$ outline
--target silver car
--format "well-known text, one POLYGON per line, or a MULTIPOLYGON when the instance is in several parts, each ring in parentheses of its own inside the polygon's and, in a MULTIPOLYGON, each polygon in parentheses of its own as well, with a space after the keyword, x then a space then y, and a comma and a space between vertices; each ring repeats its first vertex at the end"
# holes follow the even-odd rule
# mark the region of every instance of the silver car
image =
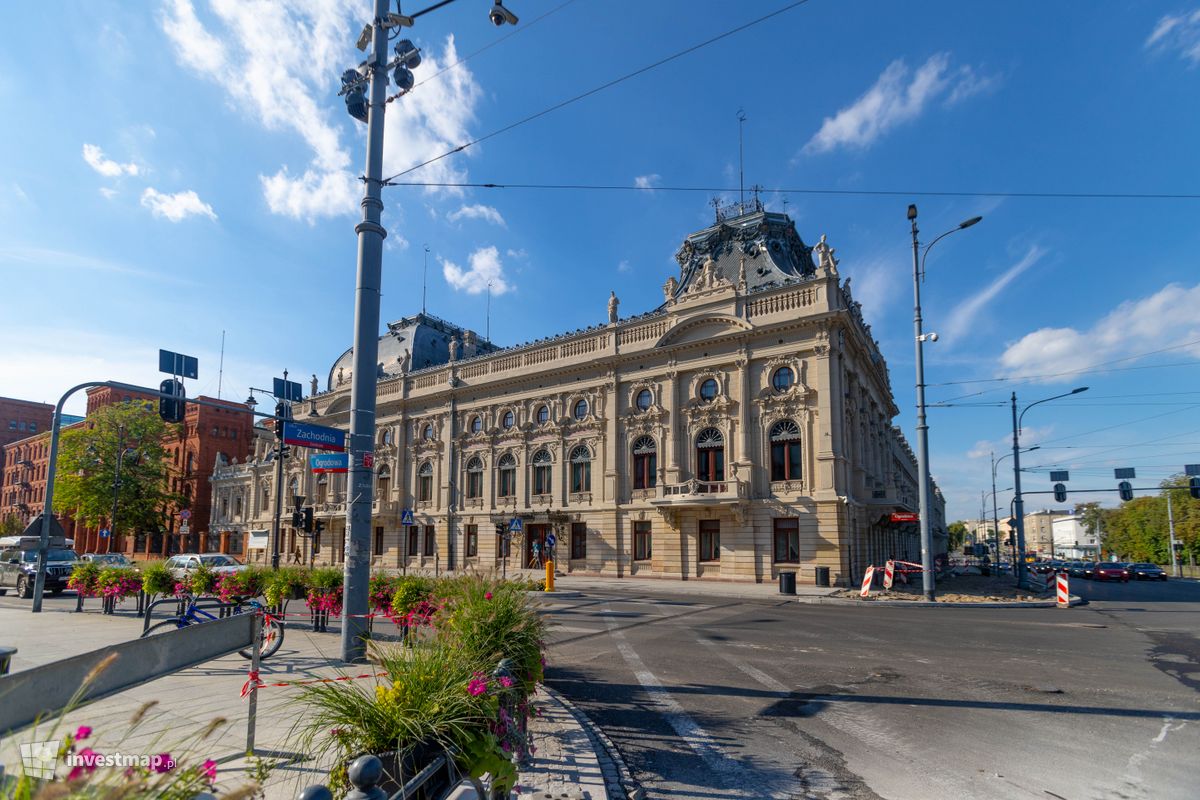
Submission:
POLYGON ((212 553, 210 554, 181 554, 169 558, 166 563, 168 570, 177 578, 186 577, 196 570, 202 563, 218 574, 244 571, 247 567, 235 558, 226 554, 212 553))

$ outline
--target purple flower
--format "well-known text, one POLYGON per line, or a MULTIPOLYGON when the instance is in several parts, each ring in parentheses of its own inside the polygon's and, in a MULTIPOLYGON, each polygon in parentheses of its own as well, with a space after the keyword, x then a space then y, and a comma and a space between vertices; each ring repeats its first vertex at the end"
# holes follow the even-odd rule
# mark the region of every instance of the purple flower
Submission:
POLYGON ((77 742, 88 738, 94 730, 88 726, 80 726, 75 733, 74 738, 77 742))
POLYGON ((468 684, 468 693, 472 696, 477 696, 486 693, 488 687, 486 681, 474 677, 468 684))
POLYGON ((151 767, 154 772, 160 774, 164 774, 173 770, 175 766, 175 762, 172 756, 168 753, 161 753, 151 757, 151 767))
POLYGON ((203 761, 202 768, 202 773, 210 783, 214 783, 216 781, 217 773, 217 762, 211 759, 203 761))
POLYGON ((503 688, 507 689, 512 687, 514 685, 514 681, 511 677, 507 676, 501 676, 499 680, 503 688))

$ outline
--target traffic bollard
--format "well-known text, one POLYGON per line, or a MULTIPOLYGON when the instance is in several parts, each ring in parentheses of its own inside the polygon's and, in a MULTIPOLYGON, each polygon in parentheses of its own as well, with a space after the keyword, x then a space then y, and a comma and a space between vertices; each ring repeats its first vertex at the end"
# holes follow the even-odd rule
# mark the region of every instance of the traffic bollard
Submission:
POLYGON ((546 573, 544 589, 545 592, 555 592, 554 581, 554 562, 548 558, 545 563, 545 567, 546 573))

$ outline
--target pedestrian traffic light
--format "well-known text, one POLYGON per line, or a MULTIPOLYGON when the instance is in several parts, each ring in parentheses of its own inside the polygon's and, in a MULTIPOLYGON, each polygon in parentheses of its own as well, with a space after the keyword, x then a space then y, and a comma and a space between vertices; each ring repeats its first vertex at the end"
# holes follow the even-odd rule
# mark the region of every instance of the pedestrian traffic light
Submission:
POLYGON ((1118 484, 1119 496, 1122 501, 1129 501, 1133 499, 1133 490, 1131 484, 1127 481, 1123 481, 1118 484))
POLYGON ((311 507, 307 507, 303 509, 303 529, 305 532, 312 533, 314 529, 313 508, 311 507))
POLYGON ((185 413, 185 403, 182 399, 185 395, 184 387, 180 382, 174 379, 168 379, 160 383, 160 392, 171 395, 171 399, 164 397, 159 399, 159 417, 166 422, 177 423, 183 421, 185 413))
POLYGON ((1054 498, 1056 502, 1065 502, 1067 498, 1066 486, 1062 483, 1056 483, 1054 486, 1054 498))
POLYGON ((301 510, 297 510, 292 513, 292 527, 295 529, 302 529, 304 524, 304 515, 301 510))
POLYGON ((1200 477, 1192 477, 1189 481, 1189 492, 1192 499, 1200 499, 1200 477))

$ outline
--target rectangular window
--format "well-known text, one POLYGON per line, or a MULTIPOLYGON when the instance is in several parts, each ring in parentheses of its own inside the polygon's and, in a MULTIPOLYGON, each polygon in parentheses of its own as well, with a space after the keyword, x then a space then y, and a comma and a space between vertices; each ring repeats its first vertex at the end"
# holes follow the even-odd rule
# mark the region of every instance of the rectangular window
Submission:
POLYGON ((799 563, 799 529, 798 518, 775 518, 774 523, 774 562, 779 563, 799 563))
POLYGON ((700 561, 720 561, 720 525, 719 520, 700 520, 699 525, 700 551, 699 556, 700 561))
POLYGON ((514 497, 516 493, 515 480, 516 473, 515 469, 509 468, 502 468, 499 473, 499 497, 514 497))
POLYGON ((432 476, 425 475, 419 477, 419 492, 418 499, 423 502, 429 502, 432 498, 432 476))
POLYGON ((373 555, 380 556, 384 555, 384 527, 376 527, 374 530, 374 542, 373 555))
POLYGON ((571 473, 572 477, 571 486, 571 491, 576 493, 590 491, 590 462, 574 462, 571 466, 572 468, 571 473))
POLYGON ((656 453, 647 453, 634 455, 634 489, 651 489, 656 487, 656 453))
POLYGON ((534 468, 534 495, 540 495, 549 494, 551 491, 551 471, 549 466, 538 466, 534 468))
POLYGON ((428 557, 434 556, 436 548, 435 531, 435 527, 431 525, 424 527, 424 555, 428 557))
POLYGON ((586 550, 587 528, 586 523, 572 523, 571 532, 571 559, 582 559, 586 558, 586 550))
POLYGON ((28 428, 29 432, 34 433, 37 431, 37 422, 30 422, 28 428))
POLYGON ((483 476, 481 471, 469 471, 467 474, 467 489, 466 496, 469 498, 480 498, 482 495, 482 478, 483 476))
POLYGON ((408 526, 408 541, 407 554, 410 556, 417 556, 419 553, 419 535, 418 526, 408 526))
POLYGON ((651 521, 634 521, 634 560, 650 560, 652 553, 651 528, 651 521))
POLYGON ((466 526, 465 538, 466 556, 469 558, 478 556, 478 526, 474 524, 470 524, 466 526))

